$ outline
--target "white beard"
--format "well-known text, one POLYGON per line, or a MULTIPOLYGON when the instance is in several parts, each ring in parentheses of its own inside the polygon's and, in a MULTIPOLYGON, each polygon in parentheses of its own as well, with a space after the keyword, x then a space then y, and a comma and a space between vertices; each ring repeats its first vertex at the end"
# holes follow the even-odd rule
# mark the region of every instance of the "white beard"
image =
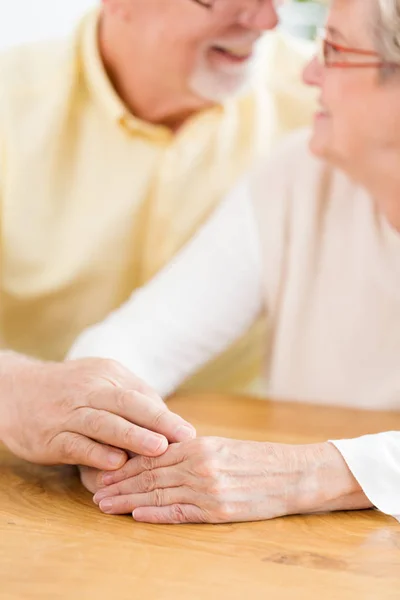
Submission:
POLYGON ((257 45, 253 55, 246 63, 221 66, 219 69, 213 68, 207 62, 206 54, 204 52, 199 59, 196 67, 189 81, 189 85, 192 92, 204 99, 213 102, 219 103, 244 92, 252 81, 255 73, 260 62, 260 52, 257 52, 257 45))

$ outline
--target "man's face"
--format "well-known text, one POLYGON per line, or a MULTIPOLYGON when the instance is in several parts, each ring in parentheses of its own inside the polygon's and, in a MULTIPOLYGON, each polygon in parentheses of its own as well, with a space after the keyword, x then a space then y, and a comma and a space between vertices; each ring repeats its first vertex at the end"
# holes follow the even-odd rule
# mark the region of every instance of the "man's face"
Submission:
POLYGON ((123 21, 124 48, 130 50, 130 59, 134 65, 138 61, 152 72, 159 84, 159 89, 167 88, 177 93, 189 92, 203 99, 218 102, 237 92, 246 84, 257 56, 257 42, 264 32, 277 26, 277 17, 273 0, 213 0, 210 8, 195 0, 103 0, 105 13, 109 12, 123 21))

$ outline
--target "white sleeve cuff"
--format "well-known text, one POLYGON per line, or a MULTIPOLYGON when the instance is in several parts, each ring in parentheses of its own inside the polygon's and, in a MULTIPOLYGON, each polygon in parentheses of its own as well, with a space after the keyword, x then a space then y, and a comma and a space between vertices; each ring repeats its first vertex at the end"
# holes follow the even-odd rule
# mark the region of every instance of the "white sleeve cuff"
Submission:
POLYGON ((400 521, 400 432, 386 432, 347 440, 331 441, 342 455, 352 473, 373 505, 382 512, 392 516, 400 521))

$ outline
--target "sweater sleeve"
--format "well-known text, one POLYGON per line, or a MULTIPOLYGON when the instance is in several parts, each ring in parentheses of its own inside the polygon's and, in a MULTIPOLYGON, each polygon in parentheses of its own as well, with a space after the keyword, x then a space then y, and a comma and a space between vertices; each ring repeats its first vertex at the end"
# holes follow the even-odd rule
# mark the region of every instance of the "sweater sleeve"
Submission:
POLYGON ((189 244, 147 285, 135 292, 126 303, 100 323, 84 331, 75 342, 67 358, 99 357, 117 360, 150 384, 162 395, 169 395, 188 377, 223 350, 247 330, 262 310, 262 271, 257 229, 250 200, 249 184, 244 180, 223 202, 189 244))
POLYGON ((400 432, 393 431, 370 435, 348 440, 332 441, 341 454, 366 495, 373 505, 379 510, 400 520, 400 432))

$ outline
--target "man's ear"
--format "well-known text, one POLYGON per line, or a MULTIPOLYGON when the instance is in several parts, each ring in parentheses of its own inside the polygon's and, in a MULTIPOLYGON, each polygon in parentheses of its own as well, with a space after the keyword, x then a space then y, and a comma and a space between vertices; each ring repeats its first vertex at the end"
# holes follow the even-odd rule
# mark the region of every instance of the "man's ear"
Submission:
POLYGON ((108 13, 123 19, 124 20, 128 19, 130 14, 130 5, 132 0, 101 0, 104 13, 108 13))

